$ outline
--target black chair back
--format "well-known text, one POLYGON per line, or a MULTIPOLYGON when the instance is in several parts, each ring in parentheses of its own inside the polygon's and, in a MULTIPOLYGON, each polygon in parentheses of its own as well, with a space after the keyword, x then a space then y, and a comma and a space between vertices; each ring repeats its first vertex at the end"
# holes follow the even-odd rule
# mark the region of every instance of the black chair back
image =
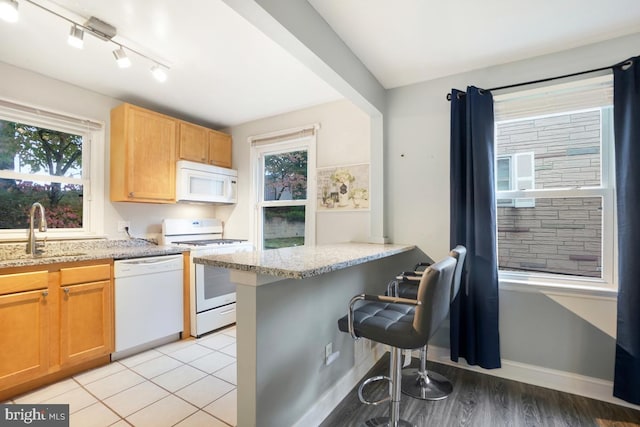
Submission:
POLYGON ((457 245, 449 254, 449 255, 457 260, 453 281, 451 292, 451 296, 450 300, 453 301, 457 295, 461 286, 461 282, 465 260, 467 251, 465 247, 461 245, 457 245))
POLYGON ((456 261, 453 257, 447 256, 446 258, 428 267, 421 279, 418 289, 418 300, 421 303, 416 307, 413 323, 413 327, 420 335, 429 338, 433 335, 449 312, 451 289, 456 265, 456 261))

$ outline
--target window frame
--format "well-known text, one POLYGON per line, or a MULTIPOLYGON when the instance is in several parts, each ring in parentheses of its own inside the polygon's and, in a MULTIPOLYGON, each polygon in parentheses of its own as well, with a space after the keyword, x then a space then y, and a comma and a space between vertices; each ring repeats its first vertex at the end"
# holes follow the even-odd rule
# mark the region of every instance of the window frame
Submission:
MULTIPOLYGON (((83 226, 79 228, 67 228, 63 229, 49 228, 45 235, 50 240, 99 238, 104 237, 103 227, 104 217, 104 150, 105 128, 104 122, 54 110, 50 108, 36 106, 5 99, 0 99, 0 119, 83 136, 82 158, 82 178, 57 177, 46 175, 24 174, 11 171, 0 171, 0 178, 23 179, 27 178, 34 181, 82 184, 83 188, 83 226)), ((27 229, 0 229, 0 242, 23 241, 26 237, 27 229)))
POLYGON ((305 225, 304 246, 310 246, 315 245, 316 215, 316 137, 315 132, 313 134, 262 144, 252 144, 250 150, 251 154, 250 165, 252 173, 251 188, 251 210, 253 218, 249 219, 252 225, 252 234, 257 250, 263 250, 263 227, 263 208, 272 207, 305 206, 305 225), (307 180, 306 199, 294 200, 284 200, 264 201, 264 156, 302 150, 307 150, 307 180))
MULTIPOLYGON (((601 106, 603 107, 588 108, 500 121, 495 123, 496 129, 499 123, 538 119, 597 110, 600 111, 600 150, 601 186, 569 187, 523 190, 496 191, 496 207, 506 207, 503 205, 497 206, 497 200, 510 198, 514 200, 519 199, 554 198, 601 197, 602 203, 602 271, 601 278, 575 276, 541 272, 525 272, 500 270, 498 265, 499 282, 502 288, 507 289, 536 288, 561 288, 570 292, 598 294, 606 295, 617 292, 617 265, 615 192, 613 114, 613 106, 601 106)), ((497 149, 497 137, 494 143, 497 149)), ((496 155, 496 162, 500 156, 496 155)), ((499 245, 496 234, 497 247, 499 245)))

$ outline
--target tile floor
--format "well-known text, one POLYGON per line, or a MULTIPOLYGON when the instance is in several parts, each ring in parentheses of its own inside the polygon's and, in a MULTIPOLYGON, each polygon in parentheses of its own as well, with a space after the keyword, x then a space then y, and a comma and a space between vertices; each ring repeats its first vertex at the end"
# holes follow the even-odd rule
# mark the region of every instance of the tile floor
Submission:
POLYGON ((174 426, 178 427, 201 426, 221 427, 236 426, 236 331, 235 325, 200 338, 175 342, 122 359, 105 366, 79 374, 73 377, 14 398, 7 403, 65 403, 70 405, 70 427, 85 427, 128 426, 151 427, 174 426))

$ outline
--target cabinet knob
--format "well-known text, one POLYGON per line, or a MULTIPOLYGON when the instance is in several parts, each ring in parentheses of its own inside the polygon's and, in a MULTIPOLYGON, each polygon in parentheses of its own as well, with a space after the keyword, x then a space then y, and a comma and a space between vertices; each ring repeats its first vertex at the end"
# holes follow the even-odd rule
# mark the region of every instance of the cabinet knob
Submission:
POLYGON ((49 294, 48 290, 45 290, 42 292, 42 296, 46 298, 49 294))
POLYGON ((134 192, 130 192, 129 195, 129 197, 134 197, 134 192))
POLYGON ((66 295, 68 295, 70 291, 70 288, 66 287, 68 288, 64 288, 63 290, 66 295))

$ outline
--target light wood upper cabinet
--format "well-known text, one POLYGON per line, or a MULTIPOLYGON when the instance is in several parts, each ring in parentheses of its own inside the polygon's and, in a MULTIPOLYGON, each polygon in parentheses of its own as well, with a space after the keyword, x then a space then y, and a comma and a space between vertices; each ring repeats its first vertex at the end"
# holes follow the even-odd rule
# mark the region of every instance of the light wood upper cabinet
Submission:
MULTIPOLYGON (((2 348, 0 352, 0 390, 37 378, 47 373, 49 366, 49 314, 48 293, 45 279, 45 288, 31 291, 10 293, 0 296, 0 341, 2 348)), ((1 277, 14 276, 20 276, 20 274, 3 276, 1 277)), ((44 272, 45 278, 48 273, 44 272)))
POLYGON ((111 201, 126 201, 156 203, 175 203, 176 157, 178 123, 176 119, 128 104, 122 104, 111 111, 110 167, 111 201))
POLYGON ((232 140, 231 135, 211 130, 209 133, 209 163, 221 167, 232 168, 232 140))
POLYGON ((179 142, 178 155, 179 159, 192 161, 200 163, 205 163, 221 167, 232 168, 232 140, 231 135, 186 122, 180 122, 179 131, 179 142))
POLYGON ((209 149, 209 144, 208 139, 209 129, 200 126, 185 122, 180 122, 179 129, 179 145, 178 156, 180 159, 203 163, 208 163, 209 149))

